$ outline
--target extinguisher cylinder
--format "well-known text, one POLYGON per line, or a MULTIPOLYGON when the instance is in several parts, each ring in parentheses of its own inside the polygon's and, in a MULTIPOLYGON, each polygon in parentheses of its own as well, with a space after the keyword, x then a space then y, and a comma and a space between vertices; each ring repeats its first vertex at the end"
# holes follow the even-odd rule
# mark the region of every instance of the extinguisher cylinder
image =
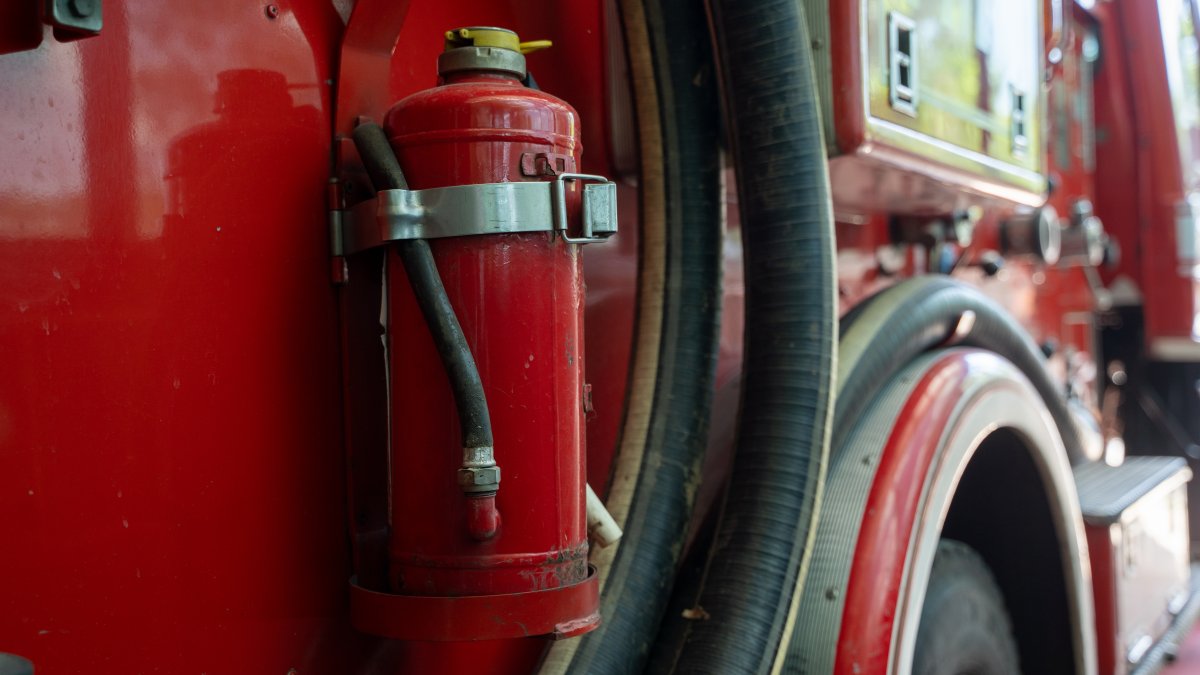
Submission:
MULTIPOLYGON (((390 244, 386 257, 388 330, 389 490, 388 593, 360 591, 356 624, 390 637, 416 641, 445 640, 435 652, 457 653, 462 640, 524 639, 536 635, 573 637, 598 627, 598 576, 588 564, 588 521, 585 444, 584 287, 580 249, 601 205, 614 186, 606 179, 578 174, 581 150, 578 113, 566 102, 522 83, 527 74, 522 51, 549 43, 522 43, 513 31, 488 27, 467 27, 445 32, 446 52, 438 59, 438 84, 397 101, 384 118, 385 140, 376 124, 361 125, 353 137, 376 189, 431 191, 421 195, 391 193, 388 197, 452 200, 454 207, 443 213, 434 206, 420 212, 430 225, 453 213, 454 230, 390 244), (585 190, 584 182, 605 182, 608 192, 585 190), (498 458, 504 461, 506 488, 500 493, 498 458)), ((595 498, 591 507, 597 538, 611 543, 621 534, 595 498)))
MULTIPOLYGON (((479 221, 470 234, 428 239, 439 274, 485 388, 494 443, 475 442, 471 406, 463 401, 434 316, 423 320, 421 267, 400 259, 400 249, 388 259, 388 304, 393 330, 389 333, 390 405, 392 412, 391 510, 394 526, 389 535, 389 583, 396 594, 450 597, 538 594, 568 599, 596 580, 588 568, 584 394, 583 282, 580 246, 555 228, 495 232, 479 221), (504 467, 505 489, 499 492, 497 458, 504 467), (458 470, 457 484, 443 479, 451 467, 458 470), (446 450, 462 447, 463 463, 446 450), (448 366, 437 368, 439 351, 448 366)), ((448 50, 439 60, 439 85, 407 96, 389 110, 382 125, 412 190, 459 189, 484 201, 504 192, 492 184, 540 184, 524 193, 551 196, 557 183, 562 183, 566 214, 553 212, 554 198, 543 215, 526 213, 527 225, 558 225, 569 231, 584 231, 584 185, 561 177, 579 172, 581 151, 579 115, 567 102, 522 84, 526 72, 515 33, 498 29, 471 27, 448 32, 448 50)), ((554 625, 580 621, 595 626, 595 607, 546 600, 547 611, 558 617, 554 625)), ((524 200, 509 207, 542 208, 524 200)))

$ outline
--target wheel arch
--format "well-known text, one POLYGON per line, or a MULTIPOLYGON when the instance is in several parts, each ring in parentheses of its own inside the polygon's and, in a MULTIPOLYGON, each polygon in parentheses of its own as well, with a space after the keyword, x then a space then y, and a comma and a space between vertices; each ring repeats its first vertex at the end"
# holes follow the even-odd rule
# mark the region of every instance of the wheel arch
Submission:
POLYGON ((950 350, 930 364, 930 373, 944 367, 961 372, 961 383, 935 392, 936 385, 927 390, 933 396, 959 397, 926 472, 925 489, 909 543, 904 584, 893 633, 894 650, 889 672, 905 673, 910 663, 930 568, 940 537, 963 541, 979 552, 993 572, 1005 600, 1024 667, 1035 665, 1046 672, 1096 673, 1097 666, 1089 562, 1082 518, 1070 464, 1057 427, 1047 407, 1027 377, 1003 357, 976 350, 950 350))
MULTIPOLYGON (((1062 531, 1070 531, 1075 509, 1065 509, 1055 501, 1063 491, 1062 474, 1055 469, 1036 440, 1009 426, 992 430, 975 448, 948 506, 940 537, 961 541, 978 552, 990 568, 1005 601, 1023 663, 1045 664, 1051 672, 1080 671, 1073 652, 1079 648, 1072 625, 1073 603, 1069 593, 1073 554, 1063 544, 1062 531)), ((1073 555, 1086 556, 1086 552, 1076 550, 1073 555)))
POLYGON ((1043 665, 1042 657, 1059 666, 1045 672, 1096 673, 1094 623, 1086 543, 1070 463, 1052 417, 1029 379, 1003 357, 983 350, 956 348, 921 355, 880 388, 831 462, 826 505, 796 625, 807 627, 789 651, 788 664, 804 664, 805 671, 909 673, 932 560, 942 534, 977 547, 995 573, 1010 608, 1023 663, 1043 665))

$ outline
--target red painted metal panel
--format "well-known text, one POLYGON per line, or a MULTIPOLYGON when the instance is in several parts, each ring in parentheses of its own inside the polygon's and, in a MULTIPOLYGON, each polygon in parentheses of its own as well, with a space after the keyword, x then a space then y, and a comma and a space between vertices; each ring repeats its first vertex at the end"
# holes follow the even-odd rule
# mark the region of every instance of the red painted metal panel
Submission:
POLYGON ((389 86, 389 78, 399 31, 407 16, 410 4, 408 0, 395 0, 388 2, 366 0, 355 3, 353 12, 346 27, 340 50, 335 127, 336 134, 347 136, 353 131, 357 117, 368 117, 378 120, 398 98, 389 86))
POLYGON ((1185 185, 1164 49, 1174 49, 1179 36, 1163 36, 1157 2, 1099 3, 1096 9, 1112 52, 1119 52, 1126 64, 1106 64, 1098 90, 1102 102, 1098 117, 1103 126, 1105 158, 1097 167, 1098 203, 1122 218, 1112 220, 1129 260, 1120 271, 1132 274, 1144 300, 1146 341, 1150 345, 1163 337, 1185 344, 1195 341, 1198 284, 1193 279, 1191 255, 1181 253, 1177 227, 1177 207, 1195 186, 1185 185))
POLYGON ((1095 608, 1098 664, 1100 673, 1115 673, 1117 664, 1125 665, 1118 638, 1118 631, 1116 599, 1117 595, 1116 582, 1120 563, 1114 559, 1115 546, 1108 526, 1089 525, 1085 528, 1092 571, 1092 589, 1095 608))
POLYGON ((863 69, 861 43, 866 38, 861 33, 861 3, 856 1, 842 2, 829 2, 830 43, 829 47, 832 51, 833 104, 837 147, 842 154, 855 153, 864 142, 866 137, 865 102, 863 96, 863 69))
POLYGON ((104 672, 352 672, 377 653, 376 642, 352 634, 345 615, 346 544, 335 304, 328 278, 324 185, 329 169, 331 66, 342 24, 328 2, 282 2, 274 19, 258 4, 228 0, 200 3, 106 3, 103 34, 66 45, 47 38, 36 51, 0 55, 0 127, 5 143, 0 178, 0 354, 0 513, 0 649, 32 657, 39 673, 104 672))
MULTIPOLYGON (((1145 179, 1139 166, 1137 121, 1134 115, 1133 62, 1120 58, 1106 58, 1095 82, 1097 153, 1105 159, 1097 166, 1095 205, 1108 230, 1121 244, 1123 251, 1119 264, 1103 272, 1106 283, 1122 276, 1135 282, 1142 278, 1142 261, 1140 235, 1143 225, 1138 195, 1145 189, 1145 179)), ((1101 44, 1112 53, 1125 49, 1125 32, 1119 20, 1117 5, 1113 3, 1097 3, 1095 11, 1099 17, 1097 24, 1101 44)))

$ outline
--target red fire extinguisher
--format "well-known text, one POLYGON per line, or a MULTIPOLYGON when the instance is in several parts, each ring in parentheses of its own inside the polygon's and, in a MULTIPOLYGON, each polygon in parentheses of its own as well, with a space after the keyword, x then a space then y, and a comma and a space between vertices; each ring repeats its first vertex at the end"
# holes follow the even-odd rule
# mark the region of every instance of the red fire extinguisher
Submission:
POLYGON ((387 592, 354 588, 354 619, 359 628, 407 640, 475 640, 550 634, 568 638, 598 626, 596 578, 588 566, 583 393, 583 293, 580 246, 615 233, 615 186, 601 177, 577 174, 581 151, 578 114, 568 103, 530 86, 517 34, 498 28, 463 28, 446 33, 446 50, 438 60, 439 85, 403 99, 388 112, 382 133, 373 124, 355 131, 355 141, 379 192, 373 203, 356 208, 350 248, 388 245, 391 525, 387 592))

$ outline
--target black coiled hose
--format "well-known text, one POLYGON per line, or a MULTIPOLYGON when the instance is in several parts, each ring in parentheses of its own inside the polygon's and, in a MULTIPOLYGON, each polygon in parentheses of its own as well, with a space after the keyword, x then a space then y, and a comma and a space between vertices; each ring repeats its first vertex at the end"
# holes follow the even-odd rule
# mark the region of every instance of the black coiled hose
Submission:
POLYGON ((814 532, 828 451, 836 357, 836 291, 834 237, 827 164, 804 4, 795 0, 713 0, 711 7, 740 197, 745 257, 746 301, 744 392, 734 465, 714 543, 695 602, 708 619, 688 622, 681 644, 658 646, 675 650, 673 672, 729 675, 770 671, 784 637, 788 612, 803 576, 809 541, 814 532))

